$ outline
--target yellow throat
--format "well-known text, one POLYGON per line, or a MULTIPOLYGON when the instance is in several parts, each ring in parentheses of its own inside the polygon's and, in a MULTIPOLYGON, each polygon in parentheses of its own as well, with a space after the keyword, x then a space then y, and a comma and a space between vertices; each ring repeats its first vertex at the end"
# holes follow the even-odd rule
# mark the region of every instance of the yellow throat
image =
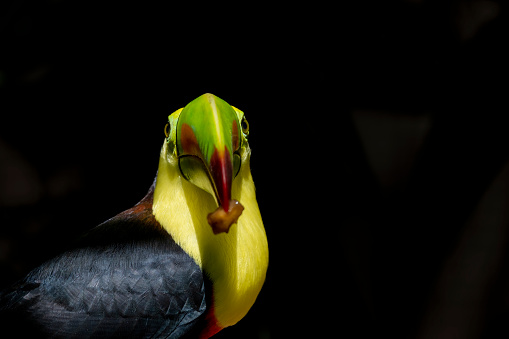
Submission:
POLYGON ((213 196, 185 179, 181 174, 174 145, 165 141, 161 151, 153 203, 153 212, 156 219, 182 248, 188 253, 209 277, 213 284, 214 308, 215 316, 220 326, 225 327, 233 325, 243 318, 253 304, 260 291, 265 279, 268 262, 268 246, 266 236, 255 193, 255 188, 249 164, 251 150, 248 145, 242 149, 240 170, 232 183, 232 198, 240 201, 245 208, 237 223, 230 228, 229 232, 215 235, 207 221, 207 214, 215 210, 218 206, 213 196))

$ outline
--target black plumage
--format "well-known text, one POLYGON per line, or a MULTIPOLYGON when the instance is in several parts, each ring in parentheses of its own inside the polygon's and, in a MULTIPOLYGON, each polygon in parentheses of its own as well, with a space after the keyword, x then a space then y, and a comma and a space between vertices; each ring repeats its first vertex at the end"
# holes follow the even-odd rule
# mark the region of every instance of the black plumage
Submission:
POLYGON ((156 338, 177 338, 198 335, 200 329, 205 326, 205 312, 211 300, 211 286, 198 265, 175 242, 155 219, 152 213, 152 188, 148 195, 137 205, 89 231, 79 242, 77 247, 64 253, 36 268, 24 279, 0 295, 0 318, 3 333, 15 333, 16 338, 22 335, 32 335, 39 337, 72 338, 101 337, 156 338))

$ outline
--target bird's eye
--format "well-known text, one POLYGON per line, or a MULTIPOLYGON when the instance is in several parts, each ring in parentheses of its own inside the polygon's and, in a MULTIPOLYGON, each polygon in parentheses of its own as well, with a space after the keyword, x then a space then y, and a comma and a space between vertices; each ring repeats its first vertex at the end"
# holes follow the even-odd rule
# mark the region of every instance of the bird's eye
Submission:
POLYGON ((167 139, 168 138, 171 130, 171 126, 170 123, 167 123, 164 128, 164 132, 167 139))
POLYGON ((242 130, 244 134, 248 135, 249 133, 249 123, 248 123, 246 118, 244 116, 241 123, 242 130))

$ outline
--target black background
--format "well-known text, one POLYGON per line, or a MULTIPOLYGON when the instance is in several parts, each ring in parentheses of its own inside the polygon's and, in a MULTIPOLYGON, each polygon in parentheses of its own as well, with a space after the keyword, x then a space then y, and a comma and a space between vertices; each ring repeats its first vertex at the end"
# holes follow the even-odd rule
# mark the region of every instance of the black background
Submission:
POLYGON ((56 253, 83 232, 138 202, 154 179, 167 116, 201 94, 211 92, 244 111, 249 121, 253 176, 270 246, 270 264, 266 284, 250 313, 239 324, 220 333, 218 338, 342 337, 363 338, 387 334, 392 337, 474 338, 508 334, 504 321, 509 315, 508 233, 509 175, 506 168, 509 140, 504 116, 507 112, 507 7, 500 1, 344 1, 326 6, 318 2, 282 5, 255 3, 228 5, 168 2, 84 1, 6 1, 0 6, 0 283, 4 287, 56 253))

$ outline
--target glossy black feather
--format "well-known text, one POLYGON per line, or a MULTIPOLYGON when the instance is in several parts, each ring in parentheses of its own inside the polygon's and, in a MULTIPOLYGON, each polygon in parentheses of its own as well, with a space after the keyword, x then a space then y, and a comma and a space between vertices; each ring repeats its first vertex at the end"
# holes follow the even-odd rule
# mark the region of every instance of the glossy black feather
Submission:
POLYGON ((144 338, 177 338, 196 335, 204 325, 204 313, 211 297, 205 292, 211 290, 199 266, 176 244, 168 233, 163 230, 152 215, 150 195, 137 206, 120 214, 95 228, 83 237, 76 248, 66 252, 35 269, 22 281, 0 296, 0 319, 3 333, 16 333, 16 337, 24 334, 60 338, 115 337, 144 338))

